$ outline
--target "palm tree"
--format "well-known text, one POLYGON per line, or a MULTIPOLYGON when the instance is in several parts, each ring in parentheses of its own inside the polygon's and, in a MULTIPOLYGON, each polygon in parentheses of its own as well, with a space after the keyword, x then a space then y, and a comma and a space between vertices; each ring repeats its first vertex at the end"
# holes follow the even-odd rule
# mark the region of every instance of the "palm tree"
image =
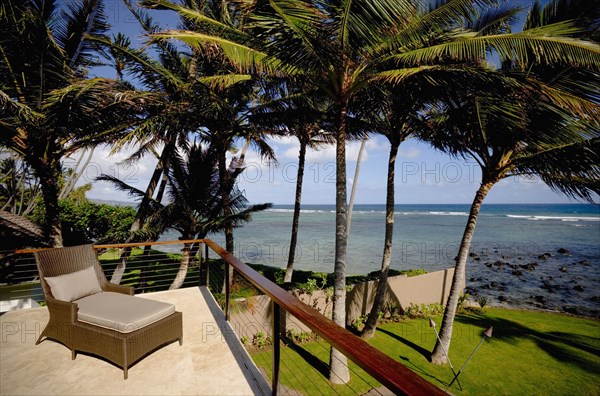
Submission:
MULTIPOLYGON (((600 124, 600 106, 593 112, 577 111, 575 106, 564 110, 540 94, 525 95, 521 92, 505 92, 492 96, 474 97, 446 110, 442 118, 445 125, 432 130, 423 137, 435 147, 456 156, 473 157, 482 169, 482 180, 474 198, 458 252, 453 280, 440 332, 441 343, 437 343, 432 355, 432 362, 440 364, 446 361, 445 351, 449 350, 453 322, 460 292, 464 282, 468 255, 474 233, 479 212, 485 198, 492 187, 503 179, 517 175, 536 175, 553 189, 574 198, 580 197, 592 202, 593 193, 600 193, 600 135, 598 128, 600 124)), ((582 99, 579 104, 585 108, 591 106, 582 99)))
POLYGON ((323 112, 327 107, 324 103, 324 98, 316 96, 312 97, 304 94, 307 87, 301 78, 265 78, 263 85, 263 99, 264 103, 257 107, 251 121, 260 128, 267 130, 271 136, 291 136, 297 138, 299 143, 298 166, 296 180, 292 227, 287 263, 283 283, 290 283, 292 279, 298 236, 301 207, 302 189, 307 148, 316 149, 325 144, 333 143, 333 136, 325 131, 327 127, 323 112))
MULTIPOLYGON (((2 2, 0 50, 2 57, 0 68, 2 87, 0 91, 0 106, 3 110, 0 122, 0 143, 14 153, 31 168, 40 185, 45 209, 45 232, 51 245, 62 246, 62 234, 59 216, 58 201, 62 171, 62 159, 83 149, 103 143, 112 136, 120 133, 137 122, 136 116, 143 102, 152 99, 146 95, 138 95, 130 90, 128 85, 101 78, 86 79, 87 69, 96 64, 94 53, 98 48, 90 39, 93 35, 100 35, 108 29, 100 0, 81 0, 60 8, 54 1, 42 2, 29 0, 21 2, 2 2)), ((62 186, 68 189, 73 187, 69 182, 62 186)))
MULTIPOLYGON (((259 1, 251 3, 247 12, 249 22, 241 28, 233 28, 207 16, 164 0, 145 0, 144 4, 156 7, 170 8, 203 25, 203 32, 171 31, 160 35, 200 46, 210 43, 218 45, 232 62, 242 69, 258 74, 301 74, 309 78, 314 89, 326 95, 331 102, 331 117, 334 121, 336 138, 336 225, 334 275, 333 320, 341 326, 345 326, 345 274, 347 243, 347 208, 345 147, 348 129, 348 119, 356 105, 359 92, 375 82, 383 81, 400 83, 409 76, 428 71, 455 69, 471 75, 481 71, 480 64, 491 50, 522 60, 532 51, 537 55, 544 53, 546 61, 578 57, 583 64, 591 64, 598 51, 563 37, 548 37, 561 33, 560 26, 538 29, 534 32, 485 36, 477 36, 468 31, 451 29, 461 27, 463 18, 469 19, 480 11, 479 6, 494 6, 498 1, 459 0, 448 2, 428 12, 429 2, 391 0, 369 1, 365 0, 307 1, 259 1)), ((345 382, 349 379, 345 357, 333 349, 332 353, 330 379, 335 382, 345 382)))
MULTIPOLYGON (((251 220, 251 214, 269 208, 272 204, 261 204, 249 205, 242 192, 235 187, 235 180, 244 169, 237 169, 228 179, 233 185, 228 188, 230 195, 231 211, 227 214, 222 206, 221 187, 218 162, 219 150, 213 146, 205 148, 195 142, 182 148, 180 152, 175 152, 170 160, 171 165, 168 174, 168 191, 169 203, 164 205, 153 199, 149 202, 154 213, 148 217, 146 228, 158 235, 170 229, 180 231, 182 240, 201 239, 206 237, 209 233, 220 232, 230 225, 237 227, 251 220)), ((186 242, 183 247, 179 270, 169 289, 176 289, 181 287, 185 279, 193 254, 196 250, 192 244, 186 242)), ((145 192, 137 189, 116 178, 110 178, 117 188, 140 198, 145 196, 145 192)))
MULTIPOLYGON (((522 174, 538 176, 554 190, 575 197, 592 200, 592 192, 599 192, 598 130, 600 111, 597 100, 598 70, 600 59, 597 55, 591 64, 583 65, 574 58, 548 65, 535 62, 531 56, 529 62, 516 62, 509 57, 502 57, 506 76, 522 80, 522 71, 527 70, 529 79, 515 83, 508 82, 500 92, 486 87, 487 92, 497 92, 494 98, 478 93, 446 105, 442 117, 437 117, 438 121, 445 120, 445 125, 436 132, 432 130, 422 137, 434 146, 451 154, 475 158, 482 170, 482 181, 473 201, 457 257, 454 276, 440 331, 441 342, 437 342, 432 353, 432 363, 442 364, 446 362, 445 351, 449 350, 453 324, 461 288, 464 283, 467 259, 479 211, 485 197, 493 185, 506 177, 522 174)), ((555 0, 542 9, 536 1, 525 22, 525 31, 539 29, 548 26, 559 26, 562 22, 575 27, 570 34, 578 37, 597 40, 598 16, 600 11, 589 2, 555 0)), ((585 42, 579 45, 588 45, 598 51, 598 46, 585 42)))
POLYGON ((2 1, 0 19, 0 52, 2 56, 0 63, 0 79, 2 83, 0 94, 0 105, 3 114, 0 120, 0 142, 23 159, 31 168, 39 180, 46 211, 45 233, 53 246, 63 246, 59 214, 58 199, 59 189, 57 182, 61 174, 61 158, 90 143, 88 137, 93 133, 92 128, 85 128, 85 122, 96 122, 90 115, 110 104, 108 92, 114 92, 114 85, 100 80, 85 80, 85 70, 93 64, 93 45, 86 39, 86 35, 102 34, 108 29, 100 0, 84 0, 73 3, 61 10, 54 1, 41 2, 32 0, 19 1, 2 1), (75 83, 81 91, 86 83, 98 96, 90 96, 90 92, 80 91, 85 97, 68 96, 72 107, 66 106, 67 99, 59 94, 74 90, 75 83), (103 95, 97 88, 111 89, 103 95), (98 106, 89 109, 88 105, 98 106))

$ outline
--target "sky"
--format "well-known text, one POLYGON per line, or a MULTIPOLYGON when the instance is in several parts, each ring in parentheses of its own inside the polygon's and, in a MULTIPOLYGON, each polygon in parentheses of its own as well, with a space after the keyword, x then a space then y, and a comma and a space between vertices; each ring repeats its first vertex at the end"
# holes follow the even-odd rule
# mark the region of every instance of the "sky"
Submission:
MULTIPOLYGON (((480 180, 479 166, 474 162, 449 157, 416 140, 408 140, 401 145, 396 165, 395 192, 396 204, 456 204, 471 203, 480 180)), ((295 138, 278 138, 269 140, 277 156, 277 163, 262 161, 254 151, 249 150, 246 160, 246 169, 239 179, 239 188, 245 191, 247 199, 253 203, 290 204, 294 203, 299 146, 295 138)), ((157 162, 152 156, 146 156, 134 165, 127 165, 122 162, 132 152, 132 148, 112 154, 109 146, 100 146, 95 149, 92 158, 78 184, 93 183, 92 189, 87 195, 92 199, 132 202, 126 193, 118 191, 109 183, 93 181, 95 177, 102 173, 118 177, 135 187, 144 190, 157 162)), ((368 140, 362 160, 356 195, 355 204, 384 204, 386 195, 386 179, 389 144, 383 136, 373 136, 368 140)), ((302 203, 307 204, 335 204, 335 149, 333 145, 316 150, 308 150, 303 187, 302 203)), ((493 188, 486 199, 486 203, 569 203, 569 199, 552 191, 540 180, 521 177, 513 177, 502 181, 493 188)), ((120 0, 105 0, 105 11, 114 33, 121 32, 129 36, 134 45, 143 46, 145 41, 135 20, 120 0)), ((347 146, 347 161, 348 195, 352 185, 360 142, 350 142, 347 146)), ((157 11, 152 14, 166 28, 177 28, 177 19, 173 12, 157 11)), ((115 78, 115 70, 106 67, 93 69, 91 75, 115 78)), ((67 166, 72 166, 76 161, 76 157, 65 160, 67 166)), ((238 141, 236 147, 241 148, 243 141, 238 141)))

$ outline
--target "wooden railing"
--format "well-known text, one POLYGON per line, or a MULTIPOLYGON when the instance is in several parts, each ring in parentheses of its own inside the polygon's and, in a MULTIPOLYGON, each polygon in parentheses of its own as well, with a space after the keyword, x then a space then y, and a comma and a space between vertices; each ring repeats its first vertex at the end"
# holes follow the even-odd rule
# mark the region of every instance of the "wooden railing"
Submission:
MULTIPOLYGON (((443 390, 428 382, 395 360, 371 346, 363 340, 338 325, 272 282, 230 253, 209 239, 205 239, 204 243, 215 252, 229 265, 256 287, 271 298, 274 304, 273 321, 273 391, 275 395, 278 389, 279 345, 278 339, 281 333, 279 317, 281 310, 285 310, 304 324, 389 389, 398 394, 417 395, 441 395, 446 394, 443 390)), ((229 288, 226 288, 225 316, 229 317, 229 288)), ((226 276, 230 272, 225 270, 226 276)))

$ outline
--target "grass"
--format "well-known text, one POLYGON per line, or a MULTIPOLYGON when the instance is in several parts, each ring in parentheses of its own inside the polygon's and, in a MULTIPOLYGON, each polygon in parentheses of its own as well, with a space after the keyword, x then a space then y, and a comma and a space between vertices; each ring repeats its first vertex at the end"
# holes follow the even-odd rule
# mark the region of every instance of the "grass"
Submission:
MULTIPOLYGON (((450 353, 450 357, 457 371, 480 341, 482 331, 488 326, 494 326, 493 338, 486 340, 459 377, 462 391, 456 382, 449 388, 453 375, 449 366, 435 366, 428 362, 429 353, 435 344, 435 334, 429 326, 428 319, 413 319, 381 325, 373 339, 369 343, 403 364, 430 382, 457 395, 600 395, 600 323, 594 320, 549 313, 491 308, 487 308, 484 314, 477 310, 457 316, 450 353)), ((282 353, 282 383, 287 387, 296 389, 306 394, 319 394, 323 393, 340 394, 363 393, 378 385, 373 379, 364 382, 357 377, 369 378, 362 371, 352 364, 351 388, 336 386, 332 389, 326 379, 328 356, 328 346, 322 341, 284 347, 282 353)), ((265 368, 267 373, 271 372, 271 353, 267 350, 251 354, 258 365, 265 368)), ((440 326, 441 318, 437 317, 435 321, 440 326)))

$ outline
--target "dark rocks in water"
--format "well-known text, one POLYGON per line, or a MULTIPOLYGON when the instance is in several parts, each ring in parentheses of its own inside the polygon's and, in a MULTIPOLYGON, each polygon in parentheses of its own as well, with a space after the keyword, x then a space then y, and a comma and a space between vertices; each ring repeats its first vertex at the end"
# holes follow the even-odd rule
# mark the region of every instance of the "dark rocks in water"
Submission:
POLYGON ((519 268, 519 265, 515 264, 509 264, 509 267, 516 270, 517 269, 519 268))
POLYGON ((531 263, 519 265, 520 268, 530 270, 530 271, 535 270, 535 268, 539 265, 535 262, 533 262, 531 263))
POLYGON ((538 255, 538 259, 542 260, 546 260, 551 257, 551 254, 547 252, 543 254, 539 256, 538 255))
POLYGON ((600 301, 600 296, 597 295, 592 297, 589 299, 593 302, 599 303, 600 301))
POLYGON ((547 281, 545 280, 541 286, 540 286, 541 288, 546 290, 551 293, 552 293, 556 292, 554 290, 555 286, 551 284, 547 281))
POLYGON ((512 273, 512 275, 518 276, 522 276, 523 275, 522 271, 518 270, 513 270, 512 273))
POLYGON ((574 290, 579 291, 584 291, 584 290, 583 286, 579 285, 577 285, 573 287, 574 290))
POLYGON ((577 315, 579 313, 577 309, 577 307, 571 306, 563 306, 562 308, 563 312, 564 312, 577 315))
POLYGON ((561 254, 565 254, 569 253, 569 250, 566 249, 561 247, 561 249, 560 247, 557 251, 557 253, 561 254))
POLYGON ((513 257, 509 256, 502 255, 502 257, 501 255, 502 259, 508 260, 512 258, 513 257))
POLYGON ((498 283, 496 282, 491 282, 490 284, 490 288, 491 287, 493 288, 498 287, 498 283))
POLYGON ((506 296, 502 295, 500 295, 499 297, 498 295, 498 299, 501 303, 502 302, 508 301, 508 298, 506 296))
POLYGON ((486 262, 485 265, 486 267, 491 268, 492 268, 492 263, 490 262, 486 262))
POLYGON ((469 282, 474 282, 477 280, 473 277, 469 279, 469 282))
POLYGON ((480 257, 474 257, 473 260, 475 261, 479 261, 480 259, 480 257))
POLYGON ((499 268, 497 269, 504 269, 507 264, 507 263, 499 260, 493 263, 493 265, 497 267, 499 268))
POLYGON ((473 252, 471 252, 470 254, 469 252, 469 257, 474 257, 472 258, 477 257, 478 257, 478 254, 473 252))
POLYGON ((581 264, 586 266, 590 266, 590 262, 589 261, 584 259, 585 260, 582 260, 578 261, 578 264, 581 264))
POLYGON ((470 287, 466 287, 465 289, 465 293, 470 295, 474 295, 477 294, 477 289, 470 287))
POLYGON ((540 295, 536 295, 534 298, 535 301, 540 303, 544 303, 545 301, 545 300, 544 296, 540 295))
POLYGON ((561 267, 559 270, 564 273, 568 272, 566 267, 561 267))

